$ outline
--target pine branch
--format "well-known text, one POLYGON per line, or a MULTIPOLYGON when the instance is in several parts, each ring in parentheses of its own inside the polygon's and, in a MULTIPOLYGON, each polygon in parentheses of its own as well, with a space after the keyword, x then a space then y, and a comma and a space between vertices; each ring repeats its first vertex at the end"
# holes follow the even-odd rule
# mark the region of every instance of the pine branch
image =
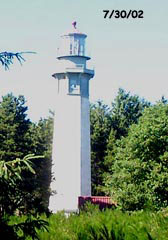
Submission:
POLYGON ((37 52, 15 52, 17 53, 9 52, 0 52, 0 61, 2 65, 5 69, 5 70, 9 70, 9 65, 10 67, 11 63, 12 65, 15 58, 19 61, 19 62, 22 66, 22 63, 26 61, 23 57, 22 55, 25 54, 29 53, 34 54, 37 52))

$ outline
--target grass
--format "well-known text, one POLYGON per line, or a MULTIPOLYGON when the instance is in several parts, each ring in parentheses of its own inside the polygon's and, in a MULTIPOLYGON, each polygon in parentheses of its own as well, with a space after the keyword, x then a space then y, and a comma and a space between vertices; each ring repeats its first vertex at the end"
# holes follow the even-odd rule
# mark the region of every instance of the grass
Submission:
MULTIPOLYGON (((130 213, 129 211, 124 213, 119 210, 106 210, 101 212, 98 208, 88 206, 87 211, 81 211, 79 215, 75 214, 72 214, 67 218, 62 211, 56 214, 52 214, 48 220, 49 224, 48 232, 39 232, 39 236, 40 240, 105 240, 168 240, 168 211, 166 210, 163 212, 139 211, 130 213)), ((45 216, 42 217, 46 220, 45 216)))

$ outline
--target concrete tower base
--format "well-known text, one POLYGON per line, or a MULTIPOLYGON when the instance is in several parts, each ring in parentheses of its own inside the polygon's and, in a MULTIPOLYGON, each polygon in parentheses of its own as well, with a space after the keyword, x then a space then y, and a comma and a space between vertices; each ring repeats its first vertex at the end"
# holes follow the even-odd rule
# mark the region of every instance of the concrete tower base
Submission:
POLYGON ((88 98, 79 96, 69 95, 66 95, 57 97, 57 104, 55 114, 54 135, 53 158, 53 175, 55 178, 51 185, 51 189, 57 193, 50 197, 49 209, 55 212, 59 210, 72 211, 77 211, 78 207, 78 196, 91 196, 91 175, 90 152, 90 135, 89 102, 88 98))

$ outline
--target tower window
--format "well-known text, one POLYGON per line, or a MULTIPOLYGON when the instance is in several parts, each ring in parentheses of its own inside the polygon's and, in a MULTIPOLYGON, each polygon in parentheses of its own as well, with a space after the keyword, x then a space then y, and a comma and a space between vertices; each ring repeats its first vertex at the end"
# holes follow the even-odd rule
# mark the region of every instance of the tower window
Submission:
POLYGON ((72 43, 70 43, 70 53, 72 56, 72 43))
POLYGON ((72 94, 80 94, 80 84, 78 80, 76 79, 70 79, 69 82, 69 93, 72 94))

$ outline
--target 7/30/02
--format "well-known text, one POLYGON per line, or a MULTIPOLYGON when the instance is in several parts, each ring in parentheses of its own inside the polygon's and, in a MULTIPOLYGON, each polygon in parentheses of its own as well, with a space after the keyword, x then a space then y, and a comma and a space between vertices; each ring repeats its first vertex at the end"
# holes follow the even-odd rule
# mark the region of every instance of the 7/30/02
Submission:
POLYGON ((123 10, 119 11, 121 10, 103 10, 104 14, 104 18, 107 18, 111 19, 112 17, 115 18, 128 18, 126 19, 131 18, 141 18, 145 17, 142 15, 144 14, 143 10, 128 10, 130 11, 123 10))

